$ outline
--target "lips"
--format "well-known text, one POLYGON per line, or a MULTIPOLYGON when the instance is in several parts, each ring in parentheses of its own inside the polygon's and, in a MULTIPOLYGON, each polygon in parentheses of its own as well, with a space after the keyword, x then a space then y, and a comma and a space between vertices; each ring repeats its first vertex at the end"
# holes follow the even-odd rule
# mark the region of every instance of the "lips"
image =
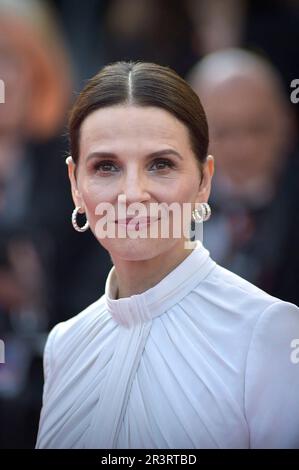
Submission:
POLYGON ((127 226, 129 225, 135 228, 137 224, 138 227, 150 225, 150 224, 155 222, 161 218, 155 217, 156 218, 150 217, 139 217, 141 218, 134 217, 130 217, 132 218, 120 219, 116 220, 115 223, 117 223, 119 225, 123 225, 127 226))

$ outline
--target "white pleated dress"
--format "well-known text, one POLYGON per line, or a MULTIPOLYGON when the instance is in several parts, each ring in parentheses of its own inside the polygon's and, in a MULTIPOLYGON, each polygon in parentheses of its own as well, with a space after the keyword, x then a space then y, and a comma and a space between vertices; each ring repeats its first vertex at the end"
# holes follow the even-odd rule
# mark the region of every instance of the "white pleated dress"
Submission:
POLYGON ((143 293, 126 298, 115 299, 117 287, 114 266, 107 277, 105 294, 81 313, 67 321, 56 325, 49 335, 44 354, 45 383, 40 423, 36 448, 149 448, 156 449, 299 448, 299 365, 291 345, 293 340, 299 337, 299 309, 294 305, 270 296, 244 280, 216 264, 201 243, 197 241, 197 246, 191 254, 159 283, 143 293))

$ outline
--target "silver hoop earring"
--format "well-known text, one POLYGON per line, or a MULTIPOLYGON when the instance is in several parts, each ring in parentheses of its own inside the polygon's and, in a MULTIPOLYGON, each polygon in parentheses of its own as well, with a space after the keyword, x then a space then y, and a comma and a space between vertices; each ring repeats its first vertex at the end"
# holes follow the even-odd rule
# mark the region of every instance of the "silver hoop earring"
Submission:
POLYGON ((210 218, 211 214, 211 209, 208 203, 200 203, 198 208, 194 209, 192 212, 192 217, 194 221, 199 223, 207 221, 210 218))
POLYGON ((89 227, 89 223, 87 219, 86 222, 82 227, 78 226, 77 221, 77 215, 80 209, 80 207, 75 207, 72 214, 72 224, 75 230, 79 232, 85 232, 89 227))

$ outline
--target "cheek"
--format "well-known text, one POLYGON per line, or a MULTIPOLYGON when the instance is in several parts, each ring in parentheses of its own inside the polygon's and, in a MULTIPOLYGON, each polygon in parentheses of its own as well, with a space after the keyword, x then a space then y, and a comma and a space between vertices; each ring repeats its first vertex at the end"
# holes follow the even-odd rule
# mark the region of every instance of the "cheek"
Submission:
POLYGON ((194 169, 194 171, 184 175, 183 177, 179 179, 173 187, 168 186, 163 189, 165 197, 164 198, 165 202, 176 202, 181 203, 186 202, 190 202, 194 201, 199 189, 200 185, 200 177, 199 170, 194 169))
POLYGON ((80 186, 80 191, 85 208, 88 218, 90 222, 94 221, 96 217, 95 213, 97 206, 101 203, 113 203, 117 194, 112 185, 104 184, 99 184, 98 182, 91 180, 84 180, 80 186))

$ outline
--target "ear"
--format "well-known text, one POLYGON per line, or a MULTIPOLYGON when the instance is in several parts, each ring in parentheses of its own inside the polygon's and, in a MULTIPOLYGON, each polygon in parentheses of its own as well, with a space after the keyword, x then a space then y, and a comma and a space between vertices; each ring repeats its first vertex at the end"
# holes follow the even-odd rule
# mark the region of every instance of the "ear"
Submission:
POLYGON ((68 167, 68 174, 71 185, 71 189, 73 201, 74 201, 75 207, 79 207, 82 209, 78 212, 84 212, 84 208, 82 200, 80 193, 78 189, 77 180, 75 171, 76 169, 76 165, 72 158, 72 156, 68 156, 66 159, 66 163, 68 167))
POLYGON ((214 172, 214 157, 211 155, 209 155, 204 163, 202 167, 202 178, 198 193, 197 195, 196 202, 200 203, 201 202, 207 202, 209 198, 211 190, 211 183, 214 172))

